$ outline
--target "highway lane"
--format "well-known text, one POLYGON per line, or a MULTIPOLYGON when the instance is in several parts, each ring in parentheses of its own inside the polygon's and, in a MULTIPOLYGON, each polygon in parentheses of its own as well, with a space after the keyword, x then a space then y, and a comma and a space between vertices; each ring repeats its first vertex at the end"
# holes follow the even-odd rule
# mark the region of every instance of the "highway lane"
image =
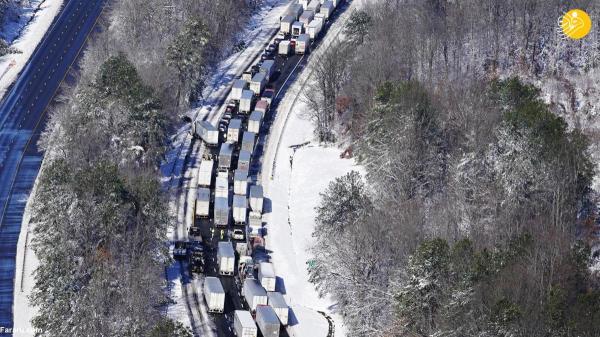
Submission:
POLYGON ((89 35, 95 26, 104 4, 104 0, 66 0, 62 10, 15 83, 0 105, 0 326, 9 328, 13 326, 13 295, 15 275, 15 261, 16 247, 20 231, 25 205, 40 168, 43 155, 37 148, 37 142, 45 124, 47 108, 65 77, 81 51, 89 35))

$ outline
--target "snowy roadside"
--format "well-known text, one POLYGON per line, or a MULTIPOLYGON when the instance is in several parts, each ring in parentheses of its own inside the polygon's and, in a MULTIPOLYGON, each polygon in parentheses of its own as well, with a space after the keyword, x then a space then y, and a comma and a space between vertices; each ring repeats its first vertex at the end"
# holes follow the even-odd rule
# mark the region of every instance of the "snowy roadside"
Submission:
POLYGON ((17 38, 9 45, 22 53, 16 54, 8 54, 0 57, 0 98, 4 97, 6 92, 17 78, 21 71, 25 66, 39 43, 41 42, 52 23, 62 7, 64 0, 39 0, 30 2, 30 6, 24 9, 21 20, 8 26, 5 33, 10 38, 17 38))

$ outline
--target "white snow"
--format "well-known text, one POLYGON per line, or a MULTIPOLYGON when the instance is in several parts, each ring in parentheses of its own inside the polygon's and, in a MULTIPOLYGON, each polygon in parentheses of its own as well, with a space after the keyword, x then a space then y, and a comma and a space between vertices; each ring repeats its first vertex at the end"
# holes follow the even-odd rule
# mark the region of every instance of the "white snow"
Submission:
MULTIPOLYGON (((63 5, 64 0, 39 0, 35 1, 31 1, 30 7, 23 13, 24 17, 34 15, 33 19, 29 22, 18 38, 10 46, 22 52, 18 54, 7 54, 0 58, 0 98, 2 98, 8 89, 17 78, 23 68, 26 64, 38 45, 42 40, 51 24, 63 5), (40 7, 34 14, 33 8, 40 7)), ((22 27, 22 25, 26 23, 21 20, 21 25, 14 24, 6 28, 10 31, 5 34, 13 37, 22 27)))

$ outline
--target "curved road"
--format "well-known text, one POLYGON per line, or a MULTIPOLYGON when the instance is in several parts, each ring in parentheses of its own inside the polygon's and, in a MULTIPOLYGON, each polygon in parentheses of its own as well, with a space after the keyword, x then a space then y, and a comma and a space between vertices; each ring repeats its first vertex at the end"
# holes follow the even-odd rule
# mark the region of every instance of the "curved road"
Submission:
POLYGON ((40 168, 43 155, 37 148, 37 142, 46 120, 46 110, 72 65, 76 60, 86 41, 96 24, 104 4, 104 0, 66 0, 62 10, 15 83, 0 105, 0 327, 13 328, 13 297, 15 274, 15 256, 25 205, 40 168))

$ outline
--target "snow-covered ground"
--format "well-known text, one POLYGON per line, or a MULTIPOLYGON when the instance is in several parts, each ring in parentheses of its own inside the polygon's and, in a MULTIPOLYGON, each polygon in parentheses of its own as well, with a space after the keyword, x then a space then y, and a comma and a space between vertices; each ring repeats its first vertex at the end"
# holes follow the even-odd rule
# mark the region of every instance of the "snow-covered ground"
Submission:
POLYGON ((12 22, 3 28, 3 34, 9 42, 12 40, 11 47, 21 52, 17 54, 8 54, 0 58, 0 99, 3 97, 7 90, 16 79, 23 68, 35 50, 37 46, 42 40, 51 24, 63 5, 64 0, 30 0, 30 5, 22 10, 20 21, 12 22))

